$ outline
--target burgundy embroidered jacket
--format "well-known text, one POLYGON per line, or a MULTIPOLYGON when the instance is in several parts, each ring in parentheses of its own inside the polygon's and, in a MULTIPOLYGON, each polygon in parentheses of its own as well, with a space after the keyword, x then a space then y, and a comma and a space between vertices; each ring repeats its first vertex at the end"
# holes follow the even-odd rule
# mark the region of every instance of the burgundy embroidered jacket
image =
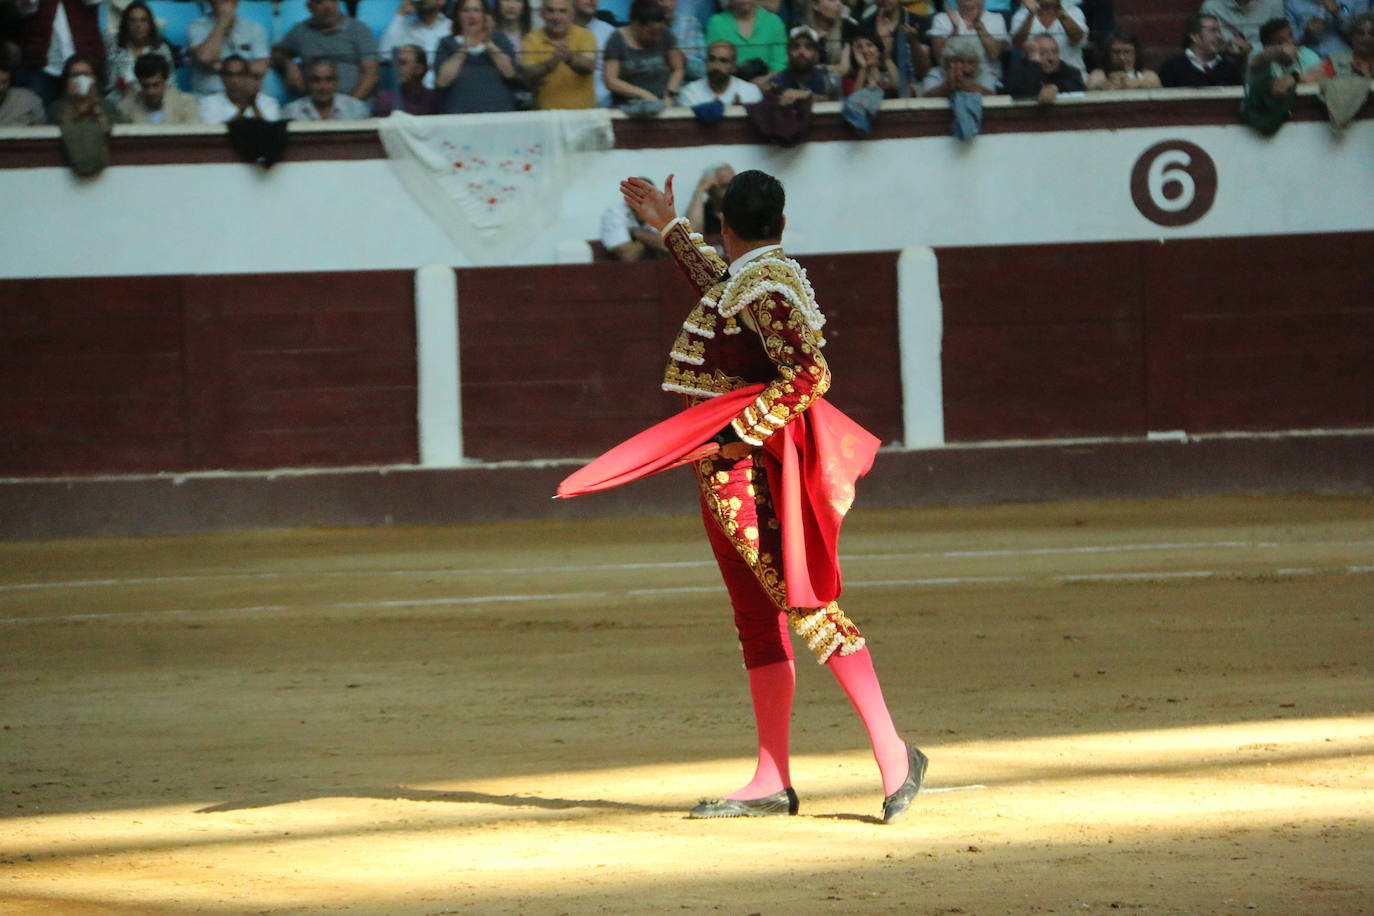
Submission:
POLYGON ((665 227, 665 245, 701 297, 684 322, 671 351, 662 388, 700 398, 715 397, 751 384, 764 383, 764 391, 730 422, 739 439, 756 447, 826 392, 830 384, 830 373, 821 352, 825 342, 821 330, 825 320, 818 308, 804 270, 775 247, 746 263, 735 277, 727 276, 727 265, 682 218, 665 227))

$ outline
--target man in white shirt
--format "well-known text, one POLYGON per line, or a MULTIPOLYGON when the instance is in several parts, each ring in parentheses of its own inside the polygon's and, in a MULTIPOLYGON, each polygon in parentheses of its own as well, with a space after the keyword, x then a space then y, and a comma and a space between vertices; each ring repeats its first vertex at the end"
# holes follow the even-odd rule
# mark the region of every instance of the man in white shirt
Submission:
POLYGON ((219 74, 225 87, 224 91, 200 98, 201 120, 206 123, 222 123, 242 117, 255 117, 270 121, 279 120, 281 115, 279 104, 276 100, 260 92, 260 79, 254 75, 245 59, 236 54, 222 60, 219 74))
POLYGON ((679 104, 688 108, 718 100, 725 106, 753 104, 762 100, 762 93, 758 86, 734 76, 736 67, 737 51, 732 43, 722 40, 708 46, 706 54, 706 76, 683 87, 678 96, 679 104))
MULTIPOLYGON (((666 252, 666 247, 658 230, 646 225, 639 215, 624 202, 618 202, 602 211, 600 223, 600 240, 607 252, 613 259, 621 261, 636 261, 654 258, 666 252)), ((642 180, 652 185, 648 178, 642 180)))
MULTIPOLYGON (((440 41, 452 33, 452 21, 442 13, 443 0, 416 0, 412 12, 406 13, 408 4, 402 5, 382 36, 379 51, 382 61, 393 61, 395 51, 406 45, 416 45, 424 50, 427 62, 434 60, 436 50, 440 41)), ((422 84, 427 88, 434 88, 434 70, 428 70, 422 84)))
POLYGON ((307 95, 284 105, 283 117, 295 120, 356 120, 369 118, 371 114, 368 104, 351 96, 339 93, 337 69, 332 61, 325 59, 317 59, 305 65, 303 77, 306 85, 307 95))
POLYGON ((261 24, 237 17, 238 0, 214 0, 211 14, 192 21, 187 27, 187 39, 192 66, 192 91, 199 96, 207 96, 221 91, 225 88, 219 72, 224 60, 232 55, 245 59, 252 74, 260 80, 266 72, 270 61, 270 44, 266 29, 261 24))

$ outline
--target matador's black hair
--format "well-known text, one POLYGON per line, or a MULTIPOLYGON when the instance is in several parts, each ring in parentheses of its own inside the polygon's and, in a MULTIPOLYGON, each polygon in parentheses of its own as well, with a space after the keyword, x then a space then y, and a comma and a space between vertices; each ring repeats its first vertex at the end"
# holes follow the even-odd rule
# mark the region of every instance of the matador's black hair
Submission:
POLYGON ((736 174, 726 187, 721 204, 721 215, 735 235, 744 240, 766 240, 779 238, 782 232, 785 196, 782 184, 774 177, 758 170, 748 170, 736 174))

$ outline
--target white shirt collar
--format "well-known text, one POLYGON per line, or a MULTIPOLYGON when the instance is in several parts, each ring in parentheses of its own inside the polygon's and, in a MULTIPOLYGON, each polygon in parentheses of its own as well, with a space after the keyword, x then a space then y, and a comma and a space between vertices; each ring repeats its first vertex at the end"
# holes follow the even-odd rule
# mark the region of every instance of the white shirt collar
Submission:
POLYGON ((740 256, 731 263, 728 268, 728 272, 731 277, 737 276, 744 268, 748 263, 760 257, 766 252, 779 248, 779 244, 768 244, 751 250, 740 256))
POLYGON ((1190 47, 1185 52, 1186 56, 1193 65, 1198 69, 1205 72, 1213 68, 1219 64, 1221 57, 1220 53, 1213 57, 1210 62, 1204 63, 1190 47))

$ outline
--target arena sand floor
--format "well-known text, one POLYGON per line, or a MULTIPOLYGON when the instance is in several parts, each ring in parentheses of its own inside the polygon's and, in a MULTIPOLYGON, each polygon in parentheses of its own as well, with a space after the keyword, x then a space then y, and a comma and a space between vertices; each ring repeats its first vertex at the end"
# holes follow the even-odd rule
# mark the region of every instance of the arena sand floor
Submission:
POLYGON ((845 533, 846 606, 868 634, 898 725, 932 757, 926 791, 901 823, 880 825, 881 791, 860 725, 826 672, 800 658, 794 746, 800 817, 725 821, 684 820, 689 805, 742 784, 752 765, 752 722, 723 592, 695 518, 301 532, 0 544, 0 913, 95 914, 804 913, 1024 913, 1353 914, 1374 912, 1374 500, 1349 497, 1290 497, 855 512, 845 533))

